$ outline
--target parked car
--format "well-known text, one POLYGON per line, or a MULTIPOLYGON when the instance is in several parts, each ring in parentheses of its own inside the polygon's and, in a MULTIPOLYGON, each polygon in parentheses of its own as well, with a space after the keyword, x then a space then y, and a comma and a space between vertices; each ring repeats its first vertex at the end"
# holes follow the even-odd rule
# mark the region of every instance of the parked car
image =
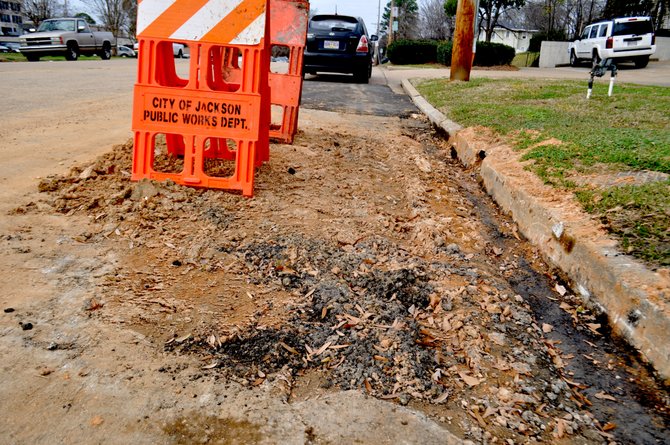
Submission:
MULTIPOLYGON (((173 56, 176 58, 189 58, 189 53, 186 45, 179 43, 173 42, 172 47, 173 45, 173 56)), ((136 42, 133 46, 134 52, 135 50, 136 55, 139 54, 139 42, 136 42)))
POLYGON ((569 45, 570 64, 575 67, 583 60, 590 60, 595 64, 604 59, 613 59, 617 61, 633 61, 638 68, 643 68, 647 66, 650 56, 656 51, 655 38, 650 17, 625 17, 599 21, 589 25, 585 28, 580 37, 569 45))
POLYGON ((104 61, 111 58, 112 47, 117 43, 111 32, 95 32, 91 31, 88 24, 85 20, 76 18, 45 19, 35 32, 20 37, 20 52, 30 61, 37 61, 40 57, 50 55, 64 55, 67 60, 73 61, 78 59, 79 55, 91 55, 98 54, 104 61))
POLYGON ((136 53, 133 49, 126 46, 118 46, 117 49, 117 55, 120 57, 136 57, 136 53))
POLYGON ((3 46, 8 49, 8 51, 4 51, 0 49, 0 52, 10 52, 19 53, 20 51, 20 44, 16 42, 2 42, 0 45, 3 46))
POLYGON ((11 52, 11 49, 3 44, 0 44, 0 53, 7 53, 11 52))
POLYGON ((351 73, 358 82, 367 83, 371 77, 372 67, 373 47, 370 43, 378 40, 376 35, 369 36, 363 20, 352 16, 336 15, 315 15, 309 20, 304 58, 303 73, 315 74, 319 72, 351 73))

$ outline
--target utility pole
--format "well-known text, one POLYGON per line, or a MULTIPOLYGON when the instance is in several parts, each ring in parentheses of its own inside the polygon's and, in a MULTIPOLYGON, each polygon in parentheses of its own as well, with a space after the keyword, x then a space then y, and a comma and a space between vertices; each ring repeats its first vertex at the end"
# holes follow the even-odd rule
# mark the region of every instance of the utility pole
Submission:
POLYGON ((474 32, 477 10, 477 0, 458 0, 452 55, 450 75, 450 80, 456 80, 469 81, 470 73, 473 61, 474 32))
POLYGON ((394 37, 394 21, 395 23, 394 8, 395 10, 394 0, 391 0, 391 6, 389 14, 389 27, 388 44, 389 44, 393 41, 394 37))
POLYGON ((376 32, 377 36, 381 35, 380 34, 380 30, 381 12, 381 0, 378 0, 378 16, 376 32))

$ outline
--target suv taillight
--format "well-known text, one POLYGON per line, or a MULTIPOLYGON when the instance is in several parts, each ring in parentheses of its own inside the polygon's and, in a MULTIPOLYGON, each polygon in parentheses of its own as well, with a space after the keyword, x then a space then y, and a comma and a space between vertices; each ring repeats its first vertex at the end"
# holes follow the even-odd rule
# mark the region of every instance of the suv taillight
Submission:
POLYGON ((356 49, 356 53, 357 52, 367 53, 369 50, 367 37, 364 34, 360 39, 358 45, 356 49))
POLYGON ((608 37, 606 41, 606 48, 608 49, 612 49, 613 47, 613 39, 612 37, 608 37))

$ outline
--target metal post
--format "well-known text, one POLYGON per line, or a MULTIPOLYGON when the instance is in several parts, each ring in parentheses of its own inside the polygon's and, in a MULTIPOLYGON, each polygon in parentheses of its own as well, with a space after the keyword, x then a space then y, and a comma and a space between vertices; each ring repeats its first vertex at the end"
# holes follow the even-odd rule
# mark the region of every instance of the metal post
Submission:
POLYGON ((603 59, 599 64, 594 64, 590 72, 590 78, 588 84, 587 94, 586 98, 589 100, 592 94, 594 79, 596 77, 603 77, 606 71, 610 71, 611 75, 608 92, 608 96, 612 97, 614 83, 617 73, 617 69, 616 64, 612 63, 612 59, 603 59))
POLYGON ((473 61, 474 28, 476 13, 476 0, 459 0, 457 8, 456 23, 452 53, 450 76, 450 80, 458 80, 469 81, 470 73, 473 61))
POLYGON ((378 17, 376 31, 376 35, 379 36, 380 34, 380 30, 381 12, 381 0, 378 0, 378 17))
POLYGON ((611 73, 610 83, 609 85, 608 96, 610 97, 612 96, 614 83, 617 75, 617 69, 616 65, 612 64, 611 69, 610 67, 611 73))

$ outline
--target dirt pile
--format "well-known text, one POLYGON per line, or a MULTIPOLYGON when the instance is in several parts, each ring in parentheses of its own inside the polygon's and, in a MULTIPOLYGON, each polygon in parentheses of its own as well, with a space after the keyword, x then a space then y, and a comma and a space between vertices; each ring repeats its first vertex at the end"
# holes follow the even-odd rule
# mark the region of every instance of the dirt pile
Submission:
MULTIPOLYGON (((251 200, 218 191, 189 189, 170 183, 130 182, 131 145, 127 144, 66 177, 47 178, 40 185, 52 208, 61 213, 88 215, 91 223, 77 241, 115 245, 123 264, 107 277, 94 313, 102 320, 132 327, 172 354, 196 354, 202 358, 203 373, 217 373, 248 385, 263 385, 267 379, 285 378, 291 398, 337 389, 359 389, 377 397, 419 407, 467 437, 480 441, 554 441, 573 435, 587 443, 601 443, 613 438, 610 432, 615 426, 593 419, 581 384, 571 380, 561 350, 546 337, 551 329, 539 325, 527 300, 514 290, 509 280, 529 267, 524 258, 533 254, 518 242, 512 223, 493 228, 481 220, 463 183, 467 173, 450 169, 449 149, 430 137, 425 122, 412 118, 399 127, 395 119, 377 119, 374 124, 385 131, 317 128, 299 135, 295 146, 272 146, 273 161, 259 170, 257 196, 251 200)), ((17 212, 38 211, 29 204, 17 212)))

